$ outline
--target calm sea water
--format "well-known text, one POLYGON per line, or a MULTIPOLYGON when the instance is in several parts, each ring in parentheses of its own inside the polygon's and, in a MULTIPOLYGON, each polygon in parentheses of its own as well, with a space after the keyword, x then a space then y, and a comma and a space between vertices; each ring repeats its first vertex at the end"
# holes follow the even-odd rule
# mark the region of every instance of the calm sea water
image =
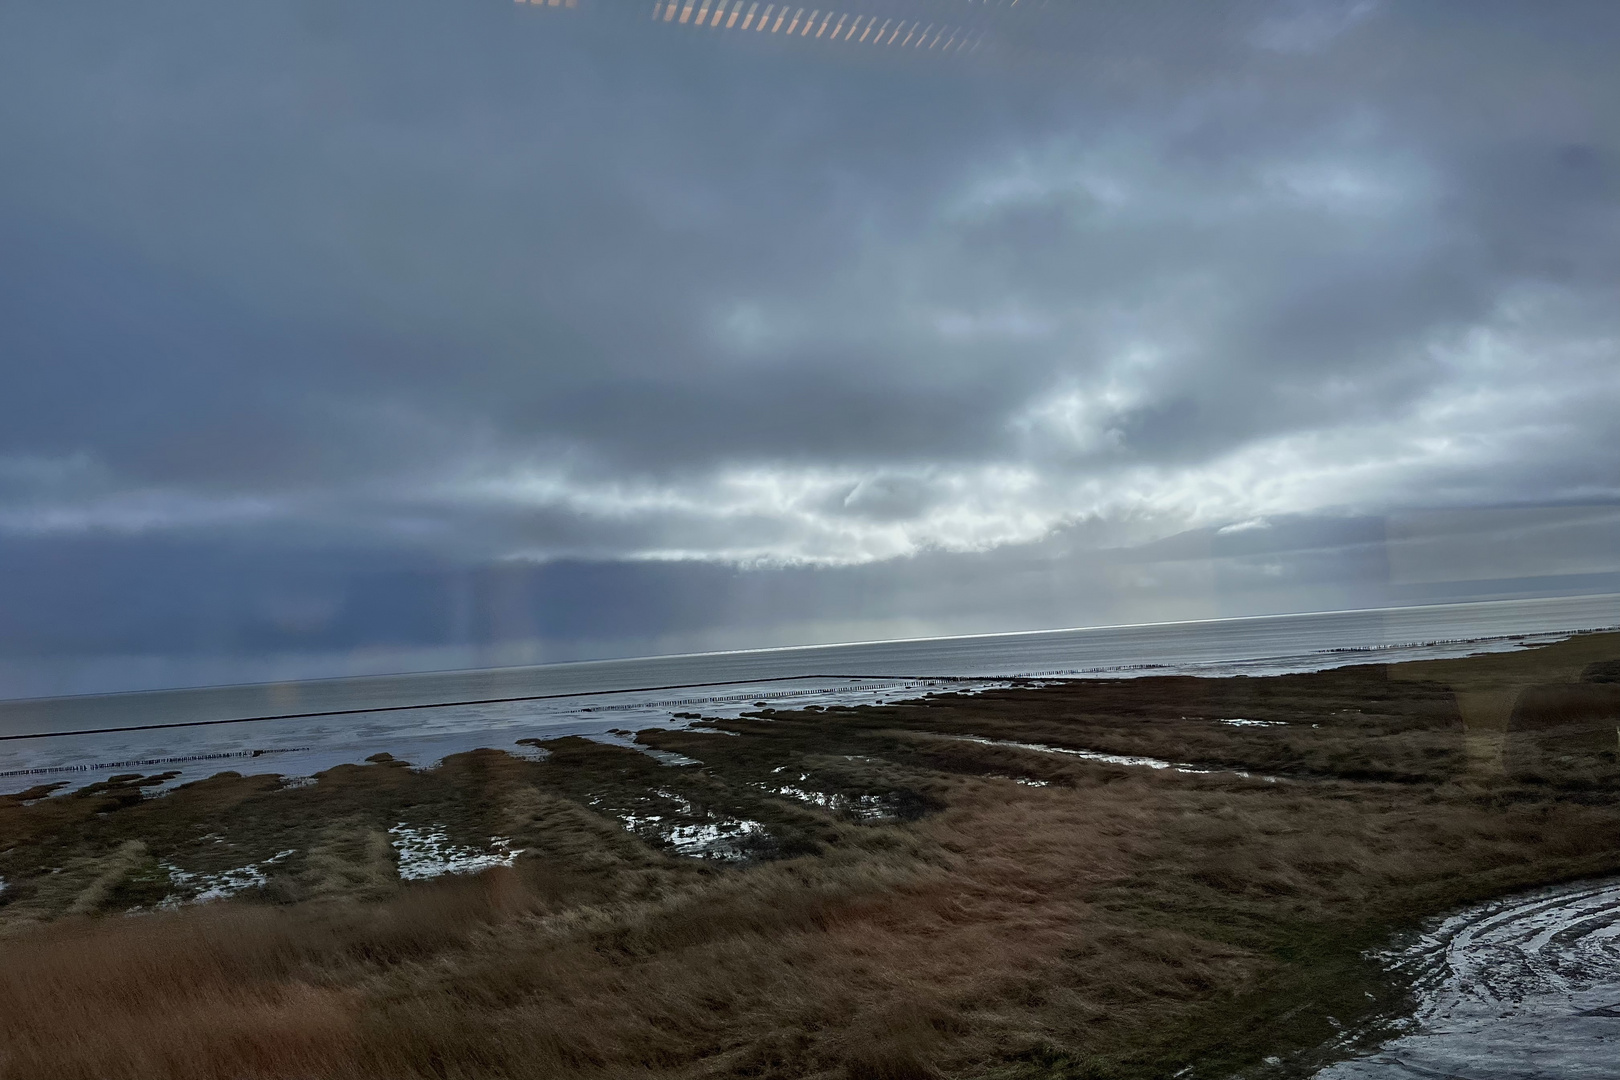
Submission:
POLYGON ((671 656, 484 670, 399 675, 0 702, 0 791, 63 776, 78 784, 112 772, 154 768, 161 757, 186 757, 191 761, 161 763, 182 773, 175 783, 223 768, 243 768, 225 757, 257 753, 256 769, 300 775, 382 751, 419 763, 476 746, 512 747, 518 738, 579 734, 613 739, 612 730, 672 723, 672 712, 692 710, 711 716, 740 712, 759 700, 807 703, 856 703, 924 692, 932 679, 969 680, 968 687, 1014 676, 1277 673, 1356 663, 1456 656, 1620 625, 1620 595, 1507 601, 671 656))

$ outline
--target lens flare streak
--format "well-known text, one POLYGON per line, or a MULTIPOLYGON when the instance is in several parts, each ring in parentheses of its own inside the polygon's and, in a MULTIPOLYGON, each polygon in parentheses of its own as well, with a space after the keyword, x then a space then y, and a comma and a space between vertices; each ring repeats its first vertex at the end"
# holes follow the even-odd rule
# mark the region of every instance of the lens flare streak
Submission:
MULTIPOLYGON (((977 49, 986 33, 966 26, 895 18, 789 4, 762 3, 757 0, 653 0, 650 17, 652 22, 680 24, 710 30, 731 30, 815 39, 838 43, 877 45, 917 51, 957 52, 977 49)), ((526 0, 535 5, 558 6, 560 0, 526 0)), ((577 0, 562 0, 568 8, 576 6, 577 0)))

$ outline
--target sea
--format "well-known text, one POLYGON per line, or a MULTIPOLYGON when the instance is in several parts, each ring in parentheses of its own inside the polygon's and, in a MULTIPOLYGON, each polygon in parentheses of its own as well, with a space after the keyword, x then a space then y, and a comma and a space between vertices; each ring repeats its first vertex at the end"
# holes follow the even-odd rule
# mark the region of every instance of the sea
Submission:
POLYGON ((1356 664, 1444 658, 1527 647, 1583 632, 1620 628, 1620 594, 1341 611, 663 656, 560 664, 0 701, 0 793, 60 783, 60 793, 121 773, 173 773, 166 787, 227 770, 301 777, 383 753, 425 768, 451 754, 485 746, 535 754, 524 740, 576 735, 635 747, 633 731, 689 723, 694 717, 725 717, 766 706, 852 705, 914 698, 930 692, 973 692, 1013 681, 1179 674, 1211 676, 1281 674, 1356 664))

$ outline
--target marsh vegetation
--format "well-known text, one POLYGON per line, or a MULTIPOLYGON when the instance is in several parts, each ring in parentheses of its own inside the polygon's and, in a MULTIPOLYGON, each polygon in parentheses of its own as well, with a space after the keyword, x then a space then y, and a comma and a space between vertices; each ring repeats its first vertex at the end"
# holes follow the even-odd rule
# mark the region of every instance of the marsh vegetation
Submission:
POLYGON ((1016 1078, 1301 1075, 1379 1033, 1408 990, 1366 953, 1425 917, 1518 888, 1620 871, 1620 684, 1613 679, 1620 635, 1584 635, 1550 647, 1494 656, 1269 678, 1084 680, 851 709, 776 711, 639 732, 636 748, 569 738, 539 743, 530 759, 483 749, 420 771, 385 755, 302 782, 229 772, 149 798, 155 777, 132 774, 63 795, 41 786, 0 798, 0 1076, 24 1077, 179 1076, 1016 1078), (1182 764, 1183 769, 1119 763, 1098 756, 1182 764))

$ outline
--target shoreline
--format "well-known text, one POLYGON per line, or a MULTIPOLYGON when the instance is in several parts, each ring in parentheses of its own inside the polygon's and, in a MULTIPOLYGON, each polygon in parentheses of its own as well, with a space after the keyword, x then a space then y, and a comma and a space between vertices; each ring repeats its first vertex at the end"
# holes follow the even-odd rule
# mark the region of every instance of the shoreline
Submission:
MULTIPOLYGON (((1026 669, 1006 673, 897 675, 892 671, 837 675, 789 674, 620 689, 576 689, 554 692, 389 703, 387 696, 312 709, 186 719, 162 713, 147 722, 40 730, 48 721, 42 713, 31 730, 0 735, 0 778, 82 773, 86 783, 105 778, 126 762, 199 762, 223 757, 275 754, 292 763, 290 775, 306 776, 341 763, 358 763, 377 752, 437 757, 486 746, 510 746, 514 738, 574 734, 601 739, 611 725, 603 721, 608 712, 622 712, 627 725, 682 725, 681 715, 698 706, 712 715, 736 716, 758 701, 798 699, 801 706, 882 703, 906 686, 915 691, 1062 680, 1108 680, 1177 675, 1217 678, 1238 675, 1257 677, 1322 671, 1371 662, 1398 663, 1512 651, 1608 630, 1603 628, 1510 632, 1370 645, 1339 645, 1317 650, 1232 659, 1144 662, 1086 667, 1026 669), (664 697, 670 690, 723 689, 732 692, 664 697), (782 690, 783 684, 807 688, 782 690)), ((249 687, 281 704, 299 701, 297 688, 249 687)), ((184 782, 199 777, 196 769, 181 767, 184 782)), ((158 694, 144 700, 154 709, 167 699, 158 694)), ((98 719, 118 719, 120 714, 96 713, 98 719)))

